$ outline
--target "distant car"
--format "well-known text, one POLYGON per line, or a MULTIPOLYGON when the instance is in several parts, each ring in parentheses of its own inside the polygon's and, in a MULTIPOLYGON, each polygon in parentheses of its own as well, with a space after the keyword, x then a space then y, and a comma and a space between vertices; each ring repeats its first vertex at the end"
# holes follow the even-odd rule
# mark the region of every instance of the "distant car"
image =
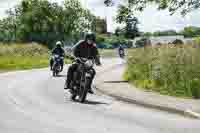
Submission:
POLYGON ((102 48, 106 48, 106 45, 102 43, 98 43, 97 46, 97 48, 104 49, 102 48))
POLYGON ((97 46, 97 48, 110 49, 114 49, 114 46, 111 44, 102 43, 98 43, 97 46))
POLYGON ((178 39, 177 39, 173 41, 172 44, 179 45, 184 44, 184 42, 182 40, 178 39))

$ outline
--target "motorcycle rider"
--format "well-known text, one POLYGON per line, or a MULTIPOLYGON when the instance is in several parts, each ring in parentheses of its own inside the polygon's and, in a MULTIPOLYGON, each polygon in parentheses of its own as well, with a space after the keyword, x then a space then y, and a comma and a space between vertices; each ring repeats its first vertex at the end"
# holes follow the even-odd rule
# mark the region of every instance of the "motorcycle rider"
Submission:
MULTIPOLYGON (((77 59, 79 57, 91 59, 95 59, 96 66, 97 65, 101 65, 99 55, 98 50, 95 43, 96 41, 96 37, 94 33, 87 33, 85 37, 85 40, 79 41, 72 49, 73 53, 73 57, 74 55, 77 59)), ((69 67, 68 71, 67 76, 66 88, 64 89, 72 89, 74 88, 70 88, 70 83, 73 82, 73 80, 72 82, 74 72, 77 70, 79 64, 76 62, 75 62, 69 67)), ((92 83, 96 73, 94 69, 93 68, 93 73, 91 82, 90 83, 90 89, 87 91, 92 94, 94 93, 91 88, 92 83)))
POLYGON ((118 50, 119 56, 121 57, 125 55, 125 51, 122 45, 120 43, 118 50))
MULTIPOLYGON (((57 43, 56 41, 56 47, 53 49, 51 53, 53 54, 51 55, 60 55, 58 56, 64 57, 65 52, 63 48, 62 49, 62 44, 59 40, 57 43)), ((54 61, 52 57, 51 56, 50 63, 50 67, 51 71, 53 68, 52 69, 54 61)), ((61 67, 61 71, 63 71, 64 62, 63 58, 60 63, 61 67)))

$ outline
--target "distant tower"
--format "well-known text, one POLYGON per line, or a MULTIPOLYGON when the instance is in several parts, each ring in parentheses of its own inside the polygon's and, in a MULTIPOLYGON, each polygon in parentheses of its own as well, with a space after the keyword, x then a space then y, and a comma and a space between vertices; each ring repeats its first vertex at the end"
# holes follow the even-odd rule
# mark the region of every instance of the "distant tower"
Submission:
POLYGON ((104 34, 107 33, 107 21, 105 19, 101 19, 99 16, 97 19, 96 17, 95 24, 95 32, 104 34))

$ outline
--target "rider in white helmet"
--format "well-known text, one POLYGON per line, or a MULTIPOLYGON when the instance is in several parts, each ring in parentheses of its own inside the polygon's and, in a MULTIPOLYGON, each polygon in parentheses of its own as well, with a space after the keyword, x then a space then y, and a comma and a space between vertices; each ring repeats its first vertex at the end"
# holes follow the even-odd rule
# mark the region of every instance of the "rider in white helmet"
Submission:
MULTIPOLYGON (((65 53, 64 49, 62 47, 62 43, 59 41, 56 42, 56 46, 52 51, 52 55, 54 55, 55 54, 63 57, 65 53)), ((64 62, 64 60, 61 60, 60 64, 61 62, 61 72, 63 70, 64 62)), ((51 57, 50 61, 50 65, 52 71, 53 62, 53 59, 51 57)))

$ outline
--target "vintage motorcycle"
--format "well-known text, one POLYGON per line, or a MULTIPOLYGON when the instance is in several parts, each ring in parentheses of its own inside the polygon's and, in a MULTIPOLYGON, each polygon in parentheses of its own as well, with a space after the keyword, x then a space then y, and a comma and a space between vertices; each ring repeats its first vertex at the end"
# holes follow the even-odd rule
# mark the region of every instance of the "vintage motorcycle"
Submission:
MULTIPOLYGON (((76 57, 75 62, 78 63, 78 67, 76 72, 75 73, 74 71, 73 80, 70 84, 70 88, 72 88, 71 93, 71 100, 75 101, 77 96, 78 97, 78 101, 82 103, 84 103, 87 97, 88 91, 90 89, 91 85, 92 77, 93 79, 94 70, 93 68, 95 63, 94 59, 81 58, 77 58, 76 57)), ((65 84, 66 86, 66 83, 65 84)))
POLYGON ((65 58, 59 55, 56 54, 52 56, 54 64, 53 62, 52 71, 53 76, 58 76, 58 75, 61 71, 61 61, 65 58))

